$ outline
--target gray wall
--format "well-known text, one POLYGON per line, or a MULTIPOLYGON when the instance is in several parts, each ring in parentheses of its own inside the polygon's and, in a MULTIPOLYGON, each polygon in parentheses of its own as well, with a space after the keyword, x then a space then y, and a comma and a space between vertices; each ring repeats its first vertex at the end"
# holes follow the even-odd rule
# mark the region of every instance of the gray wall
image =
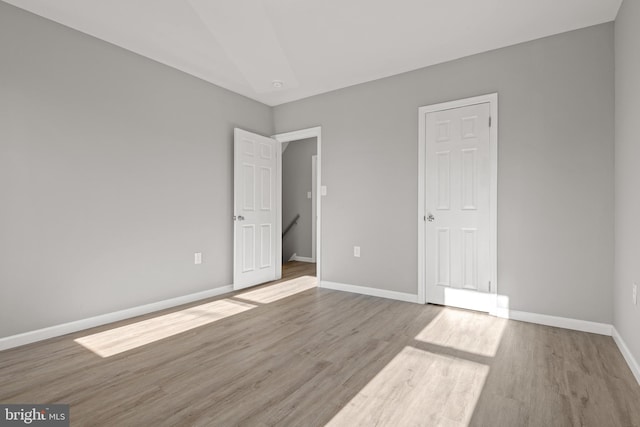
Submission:
POLYGON ((614 296, 615 327, 621 335, 637 361, 640 361, 640 334, 638 330, 640 323, 640 305, 632 305, 632 284, 634 280, 640 287, 640 164, 640 141, 637 130, 640 114, 640 52, 638 42, 640 38, 640 1, 624 0, 615 24, 615 55, 616 80, 615 89, 616 100, 615 147, 615 250, 616 254, 614 296))
POLYGON ((317 146, 316 137, 289 143, 282 157, 283 168, 282 173, 282 216, 283 230, 295 218, 296 214, 301 214, 298 222, 283 239, 283 261, 287 262, 294 253, 302 257, 312 257, 312 200, 307 197, 307 193, 312 191, 312 156, 317 154, 317 146))
MULTIPOLYGON (((613 275, 613 114, 614 92, 613 24, 606 24, 510 47, 309 98, 272 109, 162 65, 0 2, 0 303, 0 337, 230 284, 232 280, 232 135, 234 125, 263 135, 323 125, 323 177, 329 193, 323 200, 323 275, 326 280, 412 293, 417 293, 417 110, 420 106, 487 93, 500 92, 499 236, 499 293, 509 296, 511 309, 604 322, 613 321, 611 282, 613 275), (204 264, 193 266, 193 252, 203 252, 204 264), (352 246, 362 246, 362 258, 352 257, 352 246)), ((638 58, 632 40, 637 40, 638 6, 626 1, 618 25, 618 173, 616 324, 638 358, 640 345, 631 325, 638 323, 638 309, 629 305, 630 280, 639 280, 632 237, 638 234, 639 201, 632 184, 638 180, 632 161, 640 153, 632 138, 632 118, 638 110, 638 58)))
POLYGON ((264 134, 272 134, 272 111, 268 107, 142 57, 0 2, 0 337, 232 284, 232 128, 236 126, 264 134), (194 252, 203 252, 203 265, 193 265, 194 252))
POLYGON ((613 320, 611 282, 613 275, 613 166, 614 86, 613 23, 609 23, 490 52, 274 107, 276 132, 322 125, 322 175, 329 194, 322 199, 322 274, 324 280, 417 294, 417 172, 418 107, 493 92, 499 92, 499 293, 509 297, 511 309, 609 323, 613 320), (361 245, 361 258, 353 258, 352 246, 361 245))

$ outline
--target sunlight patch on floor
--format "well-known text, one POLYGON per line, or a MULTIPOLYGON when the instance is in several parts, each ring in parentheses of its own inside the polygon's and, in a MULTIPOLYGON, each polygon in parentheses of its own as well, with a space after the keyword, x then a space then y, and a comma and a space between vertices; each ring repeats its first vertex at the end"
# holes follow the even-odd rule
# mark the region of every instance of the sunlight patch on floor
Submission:
POLYGON ((317 278, 313 276, 302 276, 300 277, 250 291, 233 296, 236 298, 264 304, 270 303, 316 287, 317 283, 317 278))
POLYGON ((506 324, 508 320, 475 312, 444 308, 415 338, 416 340, 488 357, 494 357, 499 347, 506 324))
POLYGON ((151 343, 234 315, 258 307, 252 304, 224 299, 192 307, 186 309, 97 333, 76 339, 74 341, 104 358, 108 357, 151 343))
POLYGON ((488 366, 466 360, 440 355, 410 347, 406 347, 373 378, 327 425, 335 427, 342 426, 399 425, 414 426, 464 426, 468 425, 482 390, 489 371, 488 366))

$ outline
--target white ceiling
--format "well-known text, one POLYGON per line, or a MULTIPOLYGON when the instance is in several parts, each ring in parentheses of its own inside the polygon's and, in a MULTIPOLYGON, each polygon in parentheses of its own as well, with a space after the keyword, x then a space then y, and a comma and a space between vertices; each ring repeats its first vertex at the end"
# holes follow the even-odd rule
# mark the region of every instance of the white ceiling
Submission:
POLYGON ((274 105, 494 49, 559 33, 614 20, 622 0, 288 0, 4 0, 9 3, 150 58, 269 105, 274 105), (285 82, 280 90, 273 87, 272 80, 285 82))

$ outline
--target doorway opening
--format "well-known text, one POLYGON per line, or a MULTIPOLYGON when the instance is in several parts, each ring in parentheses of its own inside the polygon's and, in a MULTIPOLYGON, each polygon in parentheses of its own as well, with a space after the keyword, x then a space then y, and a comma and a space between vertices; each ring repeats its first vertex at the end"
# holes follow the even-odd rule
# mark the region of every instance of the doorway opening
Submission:
MULTIPOLYGON (((318 127, 275 135, 270 138, 240 129, 234 129, 234 268, 233 289, 237 290, 281 279, 283 275, 283 231, 289 232, 299 225, 304 215, 305 223, 310 230, 301 233, 300 240, 307 240, 298 253, 293 252, 284 260, 306 265, 295 268, 307 272, 313 267, 318 283, 321 276, 321 177, 321 131, 318 127), (310 152, 303 168, 307 170, 303 186, 297 185, 298 178, 286 176, 285 190, 292 184, 296 184, 286 196, 288 205, 292 198, 303 197, 300 207, 294 204, 293 217, 288 212, 284 220, 288 222, 283 230, 283 173, 282 144, 287 145, 294 144, 291 154, 301 150, 310 152), (306 148, 304 141, 313 143, 306 148)), ((297 166, 294 155, 291 165, 297 166)), ((287 271, 289 275, 297 271, 287 271)))
POLYGON ((278 169, 279 194, 278 198, 280 202, 279 217, 280 233, 279 262, 280 268, 287 272, 299 270, 309 272, 315 264, 315 274, 319 283, 321 276, 321 127, 316 127, 297 131, 274 135, 273 138, 282 145, 282 167, 278 169))
POLYGON ((315 246, 316 234, 315 220, 317 216, 316 199, 317 141, 316 137, 282 143, 282 147, 282 243, 282 260, 284 268, 300 263, 316 264, 316 250, 315 246))

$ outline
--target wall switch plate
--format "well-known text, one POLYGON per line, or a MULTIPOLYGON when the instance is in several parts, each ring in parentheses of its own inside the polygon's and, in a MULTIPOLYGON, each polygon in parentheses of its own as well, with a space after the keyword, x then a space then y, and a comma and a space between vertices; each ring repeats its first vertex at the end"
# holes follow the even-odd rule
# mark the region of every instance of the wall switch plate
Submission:
POLYGON ((202 264, 202 253, 195 253, 194 256, 194 264, 199 265, 197 264, 202 264))
POLYGON ((308 191, 310 192, 307 192, 307 198, 310 199, 312 198, 312 192, 308 191))
POLYGON ((637 305, 637 295, 638 287, 637 283, 633 283, 633 301, 634 305, 637 305))
POLYGON ((325 186, 321 186, 321 194, 322 196, 326 196, 327 194, 327 187, 325 186))
POLYGON ((354 257, 360 257, 360 247, 358 246, 354 246, 354 257))

